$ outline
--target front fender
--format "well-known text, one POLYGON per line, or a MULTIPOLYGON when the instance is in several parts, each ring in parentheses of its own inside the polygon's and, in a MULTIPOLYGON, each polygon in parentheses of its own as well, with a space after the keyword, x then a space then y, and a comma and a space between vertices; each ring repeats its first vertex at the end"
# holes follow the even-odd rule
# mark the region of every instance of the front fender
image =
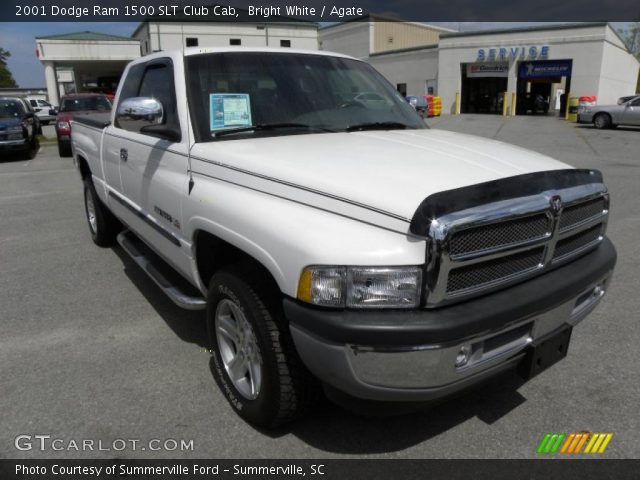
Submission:
POLYGON ((295 297, 300 274, 303 268, 309 265, 370 265, 374 266, 417 265, 424 263, 426 247, 424 240, 408 235, 399 233, 297 202, 215 179, 196 177, 193 190, 184 206, 185 234, 194 239, 197 231, 202 230, 212 234, 227 242, 256 259, 271 273, 283 293, 295 297))

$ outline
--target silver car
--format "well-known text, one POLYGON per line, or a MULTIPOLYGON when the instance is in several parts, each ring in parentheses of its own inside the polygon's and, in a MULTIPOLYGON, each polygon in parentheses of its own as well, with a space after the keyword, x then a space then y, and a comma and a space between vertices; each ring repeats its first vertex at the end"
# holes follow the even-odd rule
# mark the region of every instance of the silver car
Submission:
POLYGON ((600 105, 580 107, 578 111, 578 123, 593 123, 597 129, 613 128, 619 125, 627 125, 640 126, 640 95, 631 98, 625 102, 617 105, 600 106, 600 105))

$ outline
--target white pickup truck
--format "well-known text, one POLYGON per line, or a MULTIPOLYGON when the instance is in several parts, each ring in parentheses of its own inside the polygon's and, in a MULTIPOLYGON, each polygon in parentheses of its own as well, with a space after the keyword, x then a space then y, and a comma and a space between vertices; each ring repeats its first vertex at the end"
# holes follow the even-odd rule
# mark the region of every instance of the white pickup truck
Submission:
POLYGON ((110 117, 76 118, 73 127, 73 156, 84 183, 86 214, 94 243, 105 247, 116 240, 176 304, 187 309, 205 309, 215 377, 231 405, 248 421, 272 428, 308 411, 323 386, 329 397, 338 402, 425 402, 457 392, 510 368, 529 378, 565 356, 573 327, 595 308, 605 293, 616 262, 615 248, 605 236, 610 200, 599 171, 576 169, 543 155, 483 138, 427 128, 413 108, 366 62, 327 52, 264 49, 198 48, 179 52, 161 52, 132 61, 125 70, 110 117))

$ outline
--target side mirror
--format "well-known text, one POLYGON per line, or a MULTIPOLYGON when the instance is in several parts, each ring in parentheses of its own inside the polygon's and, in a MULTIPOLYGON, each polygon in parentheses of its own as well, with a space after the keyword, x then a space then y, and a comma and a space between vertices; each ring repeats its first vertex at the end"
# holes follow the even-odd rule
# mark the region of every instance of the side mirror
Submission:
POLYGON ((147 97, 132 97, 119 102, 116 112, 115 119, 115 123, 118 127, 174 142, 178 142, 182 139, 180 130, 177 126, 165 124, 164 110, 161 102, 153 98, 147 97))
POLYGON ((152 125, 157 125, 162 123, 164 119, 164 113, 162 105, 158 100, 148 97, 132 97, 119 102, 115 118, 116 124, 123 128, 130 130, 140 131, 141 127, 152 125))

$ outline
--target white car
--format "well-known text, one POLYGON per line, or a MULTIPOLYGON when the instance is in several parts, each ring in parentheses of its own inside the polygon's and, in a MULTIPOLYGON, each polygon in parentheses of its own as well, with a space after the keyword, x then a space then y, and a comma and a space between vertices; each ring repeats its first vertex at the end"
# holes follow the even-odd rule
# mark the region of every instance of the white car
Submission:
POLYGON ((93 241, 102 247, 116 241, 179 307, 206 310, 213 374, 232 408, 245 420, 270 428, 299 417, 312 406, 321 386, 334 401, 421 402, 447 396, 512 368, 529 378, 566 356, 572 328, 592 311, 604 295, 617 259, 614 247, 605 236, 610 199, 599 171, 579 170, 541 154, 487 139, 428 128, 413 108, 367 63, 342 55, 318 51, 262 49, 200 48, 177 52, 161 52, 135 60, 125 70, 111 114, 73 118, 72 152, 84 184, 86 218, 93 241), (374 95, 376 102, 345 102, 345 96, 374 95))
POLYGON ((47 125, 51 122, 55 120, 57 112, 55 107, 45 100, 35 97, 26 96, 25 100, 29 102, 35 113, 39 117, 41 125, 47 125))

